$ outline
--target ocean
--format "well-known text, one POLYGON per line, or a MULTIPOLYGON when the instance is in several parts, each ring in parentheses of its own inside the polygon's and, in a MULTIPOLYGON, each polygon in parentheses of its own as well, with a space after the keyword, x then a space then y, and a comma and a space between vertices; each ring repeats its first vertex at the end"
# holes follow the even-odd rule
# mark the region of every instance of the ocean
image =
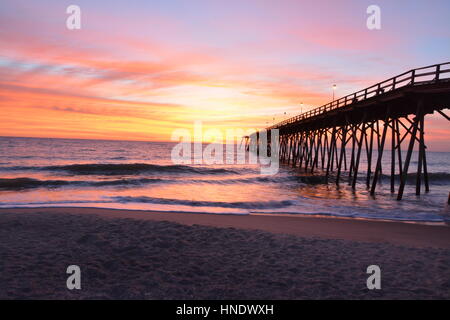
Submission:
MULTIPOLYGON (((176 143, 32 138, 0 137, 0 208, 65 206, 76 207, 95 207, 172 212, 224 214, 281 214, 312 215, 421 222, 450 222, 450 211, 447 201, 450 189, 450 153, 436 152, 427 152, 427 158, 431 192, 416 196, 413 176, 406 188, 403 201, 395 201, 396 194, 391 194, 389 176, 383 175, 377 189, 376 197, 371 197, 365 185, 364 168, 360 175, 355 192, 348 184, 346 175, 338 188, 334 182, 326 183, 324 174, 318 170, 315 174, 306 173, 299 169, 281 165, 277 174, 268 176, 262 175, 258 164, 179 165, 171 162, 171 151, 176 143)), ((385 151, 383 167, 390 173, 389 151, 385 151)), ((417 156, 413 155, 410 172, 415 172, 417 164, 417 156)))

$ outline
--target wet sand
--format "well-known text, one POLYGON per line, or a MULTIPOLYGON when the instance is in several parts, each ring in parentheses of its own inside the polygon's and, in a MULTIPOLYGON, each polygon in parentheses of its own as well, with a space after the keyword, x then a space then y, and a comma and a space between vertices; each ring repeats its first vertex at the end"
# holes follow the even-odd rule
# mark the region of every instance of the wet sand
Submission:
POLYGON ((84 208, 38 208, 34 209, 0 209, 0 299, 7 299, 422 299, 450 299, 450 228, 445 226, 431 226, 401 223, 312 217, 243 216, 163 213, 84 208), (66 288, 66 267, 73 264, 81 266, 82 289, 71 291, 66 288), (366 267, 374 264, 380 266, 382 274, 382 289, 369 291, 366 286, 366 267))

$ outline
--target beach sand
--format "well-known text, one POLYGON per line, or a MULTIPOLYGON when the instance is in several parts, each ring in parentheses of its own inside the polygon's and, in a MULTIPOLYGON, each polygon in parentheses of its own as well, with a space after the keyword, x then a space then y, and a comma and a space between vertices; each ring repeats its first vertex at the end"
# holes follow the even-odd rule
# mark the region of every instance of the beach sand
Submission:
POLYGON ((0 209, 0 299, 450 299, 450 228, 446 226, 430 226, 404 223, 310 217, 274 216, 243 216, 163 213, 87 208, 37 208, 33 209, 0 209), (81 290, 67 290, 66 285, 66 267, 77 264, 81 269, 81 290), (378 265, 381 269, 381 290, 368 290, 366 286, 367 275, 366 270, 369 265, 378 265))

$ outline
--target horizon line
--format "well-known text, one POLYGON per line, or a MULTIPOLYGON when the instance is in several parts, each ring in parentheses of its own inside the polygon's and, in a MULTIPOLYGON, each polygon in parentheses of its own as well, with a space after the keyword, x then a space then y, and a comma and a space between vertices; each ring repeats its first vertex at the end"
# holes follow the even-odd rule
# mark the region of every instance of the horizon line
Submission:
MULTIPOLYGON (((161 141, 139 140, 131 140, 109 139, 96 139, 76 138, 72 138, 50 137, 34 137, 12 136, 6 136, 0 135, 0 139, 5 138, 9 138, 30 139, 48 139, 69 140, 94 141, 112 141, 129 142, 133 142, 166 143, 180 143, 180 141, 161 141)), ((443 153, 450 153, 450 149, 449 151, 429 150, 430 152, 443 153)), ((202 144, 207 144, 211 142, 209 142, 202 142, 202 144)), ((385 149, 385 151, 391 151, 391 149, 385 149)), ((192 144, 196 141, 191 141, 192 144)), ((222 144, 226 145, 226 142, 222 144)), ((417 149, 413 151, 417 152, 417 149)))

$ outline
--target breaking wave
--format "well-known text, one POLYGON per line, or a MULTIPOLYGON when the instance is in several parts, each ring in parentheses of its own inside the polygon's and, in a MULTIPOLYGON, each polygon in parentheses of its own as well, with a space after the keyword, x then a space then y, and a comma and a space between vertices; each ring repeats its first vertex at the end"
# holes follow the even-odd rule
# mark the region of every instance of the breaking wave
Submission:
POLYGON ((50 188, 52 189, 62 187, 128 187, 126 186, 137 187, 155 184, 209 184, 226 185, 243 184, 266 183, 297 182, 304 180, 299 177, 273 177, 255 177, 247 178, 225 179, 172 179, 150 178, 139 178, 135 179, 131 178, 127 178, 111 180, 95 180, 91 181, 87 180, 42 180, 25 177, 6 179, 0 179, 0 190, 18 190, 38 188, 50 188))
POLYGON ((76 175, 132 175, 158 173, 176 173, 207 174, 237 174, 237 172, 229 169, 215 168, 195 167, 184 165, 161 165, 140 163, 124 164, 106 164, 95 163, 91 164, 77 164, 53 166, 31 167, 22 166, 8 167, 2 167, 1 170, 16 171, 52 171, 63 172, 76 175))
MULTIPOLYGON (((450 183, 450 173, 442 172, 436 172, 432 173, 428 173, 428 179, 438 184, 445 184, 450 183)), ((407 176, 407 182, 409 183, 414 182, 418 174, 414 173, 409 173, 407 176)), ((383 174, 382 177, 383 180, 389 180, 391 175, 387 175, 383 174)), ((400 178, 399 174, 395 175, 395 179, 399 179, 400 178)), ((422 180, 424 179, 422 175, 422 180)))
POLYGON ((226 208, 249 209, 276 209, 288 207, 294 204, 294 201, 286 200, 282 201, 248 202, 231 202, 209 201, 200 201, 188 200, 174 199, 158 198, 143 196, 136 197, 128 196, 118 196, 114 197, 111 197, 112 200, 121 203, 128 203, 132 202, 167 205, 180 205, 196 207, 217 207, 226 208))

